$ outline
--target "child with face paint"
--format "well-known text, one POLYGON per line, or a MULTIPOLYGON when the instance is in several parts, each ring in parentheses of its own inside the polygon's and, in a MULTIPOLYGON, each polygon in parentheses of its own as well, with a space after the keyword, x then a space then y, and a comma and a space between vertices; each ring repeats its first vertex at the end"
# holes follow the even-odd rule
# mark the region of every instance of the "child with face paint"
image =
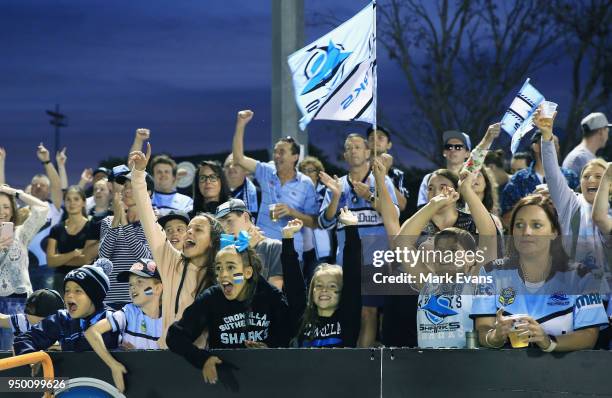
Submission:
POLYGON ((106 315, 108 316, 89 328, 85 334, 86 338, 100 358, 107 364, 111 370, 114 382, 118 390, 122 392, 126 389, 122 375, 128 372, 123 365, 112 357, 104 343, 102 335, 110 331, 119 332, 121 337, 123 347, 130 349, 159 349, 158 340, 162 333, 161 305, 162 285, 156 264, 150 259, 141 259, 132 265, 129 271, 120 272, 117 276, 118 282, 129 282, 132 303, 126 305, 119 311, 106 315))
MULTIPOLYGON (((358 218, 345 207, 340 211, 339 220, 345 226, 346 238, 346 243, 343 250, 344 266, 322 263, 315 270, 308 291, 308 297, 305 310, 297 336, 297 344, 301 347, 355 347, 359 336, 361 321, 361 241, 357 230, 358 218)), ((286 278, 299 271, 299 264, 297 254, 293 247, 293 235, 301 229, 302 223, 298 220, 291 220, 283 230, 283 248, 282 255, 283 271, 286 278)))
POLYGON ((215 270, 217 285, 206 289, 185 311, 182 318, 170 326, 166 342, 171 351, 181 355, 197 368, 202 369, 204 380, 208 383, 216 383, 217 379, 216 365, 222 362, 220 358, 214 355, 208 350, 197 348, 193 343, 203 330, 209 329, 208 341, 210 349, 233 348, 286 347, 297 326, 298 319, 297 314, 301 312, 299 305, 305 301, 303 277, 299 276, 285 281, 285 287, 295 295, 300 293, 299 284, 302 277, 302 298, 286 298, 282 292, 268 282, 260 275, 261 263, 254 249, 249 247, 249 236, 245 231, 241 231, 236 239, 233 235, 222 234, 221 247, 215 258, 215 270), (294 311, 290 307, 290 303, 296 303, 299 307, 294 311))

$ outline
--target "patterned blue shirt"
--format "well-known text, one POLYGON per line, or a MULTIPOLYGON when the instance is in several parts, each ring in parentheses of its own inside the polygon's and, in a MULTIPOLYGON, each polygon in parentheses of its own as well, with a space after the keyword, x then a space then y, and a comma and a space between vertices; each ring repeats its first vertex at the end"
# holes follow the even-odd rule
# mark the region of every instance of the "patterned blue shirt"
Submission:
MULTIPOLYGON (((521 170, 514 174, 504 188, 502 197, 501 198, 501 206, 502 214, 509 212, 520 199, 535 191, 537 185, 547 182, 545 180, 541 182, 534 169, 535 162, 533 162, 528 168, 521 170)), ((578 176, 572 171, 561 167, 561 171, 565 177, 569 186, 573 191, 579 184, 578 176)))
POLYGON ((177 192, 165 193, 154 191, 151 200, 153 206, 156 207, 161 217, 162 216, 168 214, 170 211, 175 210, 189 213, 193 208, 193 201, 190 197, 177 192))
MULTIPOLYGON (((319 213, 319 225, 324 228, 330 229, 337 225, 337 234, 338 244, 336 262, 342 266, 343 260, 343 253, 345 238, 344 224, 337 224, 337 217, 340 213, 340 209, 346 206, 358 217, 358 230, 362 243, 362 264, 372 264, 374 251, 388 249, 388 241, 386 232, 384 226, 382 216, 373 208, 371 203, 367 200, 358 196, 354 190, 347 176, 339 178, 342 185, 342 191, 336 214, 332 220, 327 220, 325 216, 325 211, 331 202, 332 194, 328 189, 319 213)), ((385 176, 385 184, 387 189, 395 206, 399 213, 394 187, 390 178, 385 176)), ((374 176, 370 173, 363 182, 368 184, 372 193, 375 191, 375 181, 374 176)))
POLYGON ((257 194, 257 188, 254 183, 247 178, 246 177, 243 184, 232 191, 231 194, 232 198, 241 199, 245 204, 251 215, 254 219, 257 219, 259 207, 258 199, 257 194))
MULTIPOLYGON (((275 165, 258 161, 255 172, 255 177, 259 183, 262 192, 261 203, 256 225, 261 228, 267 238, 282 240, 282 229, 289 221, 291 217, 284 217, 275 222, 270 219, 269 210, 269 205, 282 203, 302 213, 309 215, 316 215, 318 212, 317 200, 314 185, 311 179, 298 171, 293 179, 282 185, 278 177, 275 165)), ((294 244, 296 252, 301 257, 303 250, 303 238, 302 233, 294 235, 294 244)))

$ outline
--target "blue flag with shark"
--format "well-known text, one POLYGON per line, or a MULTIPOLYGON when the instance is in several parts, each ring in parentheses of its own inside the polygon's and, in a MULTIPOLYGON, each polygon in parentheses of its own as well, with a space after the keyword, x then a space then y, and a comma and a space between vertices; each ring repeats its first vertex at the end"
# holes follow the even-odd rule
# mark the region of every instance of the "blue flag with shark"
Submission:
POLYGON ((533 119, 533 115, 538 106, 545 100, 544 96, 530 83, 530 79, 528 78, 525 82, 514 99, 501 121, 501 128, 512 137, 511 144, 511 152, 514 154, 519 146, 522 139, 534 128, 533 119))
POLYGON ((375 100, 375 71, 376 62, 375 39, 375 3, 372 2, 352 18, 316 41, 290 55, 287 60, 293 76, 296 101, 303 116, 300 120, 300 127, 303 131, 307 124, 314 119, 339 120, 356 120, 374 123, 376 119, 375 100))

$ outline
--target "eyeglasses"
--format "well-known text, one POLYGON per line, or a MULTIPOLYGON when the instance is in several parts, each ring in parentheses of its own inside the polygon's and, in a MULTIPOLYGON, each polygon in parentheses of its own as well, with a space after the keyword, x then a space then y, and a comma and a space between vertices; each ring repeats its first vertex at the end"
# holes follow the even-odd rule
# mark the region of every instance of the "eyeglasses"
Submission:
POLYGON ((203 175, 199 175, 199 182, 202 183, 210 182, 211 183, 215 183, 219 181, 219 176, 215 175, 217 174, 206 175, 202 174, 203 175))
POLYGON ((461 150, 465 148, 465 145, 461 144, 445 144, 444 147, 445 150, 453 150, 453 149, 457 151, 461 150))

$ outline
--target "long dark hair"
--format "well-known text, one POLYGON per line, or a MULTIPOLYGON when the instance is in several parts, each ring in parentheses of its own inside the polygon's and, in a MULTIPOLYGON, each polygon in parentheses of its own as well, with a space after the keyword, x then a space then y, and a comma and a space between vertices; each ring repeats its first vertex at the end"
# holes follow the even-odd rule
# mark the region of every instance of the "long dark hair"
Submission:
POLYGON ((196 213, 205 210, 205 204, 203 196, 200 191, 199 185, 200 167, 209 167, 213 172, 220 179, 221 187, 219 195, 219 204, 224 203, 230 199, 230 188, 220 163, 216 161, 203 160, 198 164, 192 187, 193 207, 193 211, 196 213))
MULTIPOLYGON (((562 230, 558 220, 558 214, 550 198, 537 194, 531 194, 520 199, 516 204, 512 211, 510 226, 509 231, 511 237, 512 235, 516 217, 521 208, 528 206, 538 206, 543 210, 552 226, 552 229, 557 233, 557 237, 551 242, 549 253, 552 258, 552 267, 554 270, 564 272, 569 270, 569 257, 564 249, 562 241, 562 230)), ((510 259, 509 264, 519 264, 519 254, 515 247, 513 239, 509 239, 507 247, 507 255, 510 259)))
POLYGON ((203 217, 208 220, 210 231, 210 247, 208 248, 206 258, 204 263, 205 271, 203 278, 200 283, 203 287, 196 292, 197 295, 202 290, 214 285, 216 283, 214 269, 214 261, 217 254, 220 249, 220 238, 222 233, 224 233, 223 227, 217 219, 208 213, 199 213, 195 216, 203 217))
POLYGON ((481 173, 485 181, 486 186, 485 187, 483 199, 483 204, 488 211, 493 213, 497 211, 498 205, 498 200, 497 183, 494 176, 490 170, 485 167, 481 167, 481 173))
POLYGON ((317 266, 313 274, 309 287, 307 304, 303 315, 301 324, 298 330, 297 340, 301 343, 303 335, 307 332, 311 332, 316 326, 318 315, 318 310, 316 305, 314 302, 314 287, 318 276, 322 274, 332 275, 336 277, 339 288, 339 300, 342 300, 341 291, 342 293, 343 273, 341 266, 334 264, 322 263, 317 266))
MULTIPOLYGON (((435 176, 440 176, 445 178, 449 180, 452 184, 455 191, 459 193, 459 179, 458 174, 446 168, 442 168, 434 171, 431 175, 428 181, 428 186, 431 179, 435 176)), ((464 202, 462 197, 460 197, 456 205, 457 208, 464 208, 464 202)))

